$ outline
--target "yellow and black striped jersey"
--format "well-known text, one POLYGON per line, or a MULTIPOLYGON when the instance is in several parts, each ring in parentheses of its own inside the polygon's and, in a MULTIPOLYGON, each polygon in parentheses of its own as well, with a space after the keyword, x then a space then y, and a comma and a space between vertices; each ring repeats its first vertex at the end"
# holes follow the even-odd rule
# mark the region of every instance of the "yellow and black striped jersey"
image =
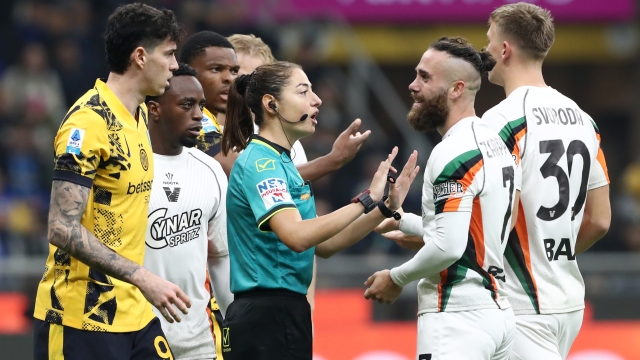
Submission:
POLYGON ((222 127, 217 120, 216 116, 204 107, 203 112, 202 128, 197 139, 196 148, 204 152, 212 157, 216 155, 220 152, 221 146, 220 142, 221 142, 223 128, 222 127))
MULTIPOLYGON (((94 88, 90 90, 75 103, 64 118, 55 139, 54 179, 78 184, 91 189, 81 223, 104 244, 118 254, 138 264, 143 264, 145 247, 145 235, 149 198, 154 174, 152 152, 147 126, 147 107, 141 103, 135 119, 103 81, 97 80, 94 88)), ((84 330, 108 332, 127 332, 140 330, 150 322, 155 316, 150 305, 137 287, 113 278, 84 264, 51 244, 44 274, 38 288, 34 316, 40 320, 84 330)))

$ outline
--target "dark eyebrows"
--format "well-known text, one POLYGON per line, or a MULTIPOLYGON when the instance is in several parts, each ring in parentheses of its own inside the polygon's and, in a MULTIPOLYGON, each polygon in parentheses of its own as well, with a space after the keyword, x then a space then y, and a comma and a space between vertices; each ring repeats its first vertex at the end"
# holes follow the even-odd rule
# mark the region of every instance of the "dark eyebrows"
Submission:
POLYGON ((193 102, 193 103, 197 102, 196 98, 192 97, 183 97, 179 99, 180 104, 181 103, 186 102, 193 102))
POLYGON ((210 62, 212 63, 208 63, 207 66, 209 68, 216 67, 225 69, 227 68, 233 70, 239 70, 240 66, 238 65, 230 65, 214 62, 210 62))
POLYGON ((311 88, 311 85, 306 83, 301 83, 296 86, 297 87, 303 86, 307 88, 311 88))
POLYGON ((416 68, 416 72, 421 76, 426 78, 429 79, 431 78, 431 75, 425 70, 416 68))

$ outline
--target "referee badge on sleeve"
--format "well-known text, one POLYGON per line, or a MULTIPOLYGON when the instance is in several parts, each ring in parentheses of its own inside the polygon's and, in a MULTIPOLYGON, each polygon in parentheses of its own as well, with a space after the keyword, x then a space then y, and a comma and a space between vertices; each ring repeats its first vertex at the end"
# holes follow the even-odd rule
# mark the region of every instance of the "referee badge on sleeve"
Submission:
POLYGON ((270 178, 262 181, 255 185, 267 211, 273 207, 282 203, 293 203, 291 196, 288 190, 287 184, 285 180, 278 178, 270 178))

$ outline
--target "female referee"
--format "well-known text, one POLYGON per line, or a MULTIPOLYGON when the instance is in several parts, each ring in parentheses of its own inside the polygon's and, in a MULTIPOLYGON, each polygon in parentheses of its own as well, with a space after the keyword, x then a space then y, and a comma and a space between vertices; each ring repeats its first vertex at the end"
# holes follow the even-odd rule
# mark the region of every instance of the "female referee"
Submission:
POLYGON ((231 290, 236 297, 226 314, 222 337, 223 356, 228 360, 267 360, 312 360, 312 329, 310 308, 305 296, 312 277, 313 254, 326 258, 358 241, 398 209, 419 169, 416 165, 417 151, 413 153, 396 181, 389 187, 389 200, 382 197, 392 162, 397 153, 397 147, 380 165, 369 188, 353 199, 351 204, 325 216, 317 217, 311 185, 301 178, 292 161, 291 144, 315 131, 316 118, 321 101, 313 91, 306 75, 298 65, 287 62, 275 62, 257 68, 252 74, 239 77, 230 87, 225 131, 222 140, 222 153, 243 150, 231 170, 227 195, 228 235, 231 269, 231 290), (260 129, 259 135, 253 135, 252 112, 260 129))

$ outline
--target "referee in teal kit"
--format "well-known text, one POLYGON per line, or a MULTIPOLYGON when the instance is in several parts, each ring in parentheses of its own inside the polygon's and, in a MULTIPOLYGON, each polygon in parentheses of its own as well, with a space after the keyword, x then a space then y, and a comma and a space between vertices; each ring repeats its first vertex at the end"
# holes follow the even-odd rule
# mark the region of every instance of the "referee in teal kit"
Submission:
POLYGON ((383 194, 391 162, 397 154, 397 148, 380 164, 369 189, 356 196, 350 204, 328 215, 317 217, 311 185, 301 178, 292 161, 291 144, 315 131, 316 118, 321 101, 312 90, 307 76, 298 65, 286 62, 276 62, 258 67, 252 74, 239 77, 230 87, 225 131, 222 140, 222 153, 243 150, 232 168, 227 194, 228 236, 231 267, 231 290, 236 297, 226 312, 222 336, 222 349, 225 360, 312 360, 312 332, 310 308, 305 296, 312 277, 313 254, 326 258, 360 240, 387 217, 400 215, 394 211, 399 208, 418 170, 416 166, 417 152, 413 154, 395 183, 389 186, 389 200, 383 194), (253 135, 252 112, 261 135, 253 135))

